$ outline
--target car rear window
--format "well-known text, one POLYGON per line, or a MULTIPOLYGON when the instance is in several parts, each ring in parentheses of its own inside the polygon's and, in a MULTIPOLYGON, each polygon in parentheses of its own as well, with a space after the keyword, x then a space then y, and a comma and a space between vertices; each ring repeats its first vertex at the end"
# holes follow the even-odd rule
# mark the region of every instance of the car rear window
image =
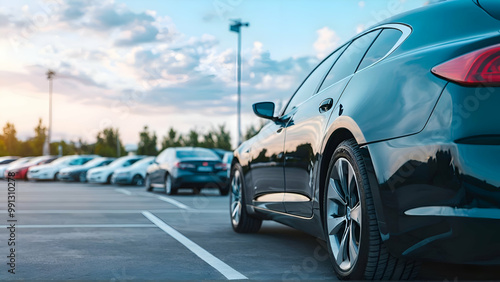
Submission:
POLYGON ((180 150, 176 152, 176 157, 180 159, 185 158, 218 158, 218 156, 214 153, 208 150, 180 150))
POLYGON ((366 54, 358 68, 360 70, 376 62, 385 56, 394 46, 402 36, 402 32, 398 29, 388 28, 383 30, 372 45, 366 54))
POLYGON ((367 49, 369 48, 373 41, 382 30, 378 29, 368 33, 356 39, 351 43, 333 66, 324 80, 321 86, 320 91, 326 88, 352 74, 355 72, 361 60, 365 54, 367 49))

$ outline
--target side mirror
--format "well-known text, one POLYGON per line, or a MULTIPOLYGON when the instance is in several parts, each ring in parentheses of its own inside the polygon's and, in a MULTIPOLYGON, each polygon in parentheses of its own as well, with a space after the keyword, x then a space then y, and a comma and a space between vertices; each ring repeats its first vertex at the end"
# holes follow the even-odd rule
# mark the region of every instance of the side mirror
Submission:
POLYGON ((259 102, 261 103, 256 103, 252 105, 253 110, 256 115, 261 118, 275 120, 274 113, 275 106, 273 102, 259 102))

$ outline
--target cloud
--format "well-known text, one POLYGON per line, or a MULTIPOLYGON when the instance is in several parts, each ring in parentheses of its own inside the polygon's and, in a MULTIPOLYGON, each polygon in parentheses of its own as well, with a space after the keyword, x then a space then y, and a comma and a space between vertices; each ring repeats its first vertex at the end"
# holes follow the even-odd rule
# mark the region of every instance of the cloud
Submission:
POLYGON ((125 7, 121 7, 117 5, 108 6, 96 9, 92 16, 96 27, 106 29, 117 27, 130 25, 131 24, 150 23, 155 21, 154 17, 146 13, 136 13, 132 12, 125 7))
POLYGON ((358 5, 360 8, 364 8, 365 6, 365 1, 360 1, 359 0, 358 5))
POLYGON ((336 33, 335 31, 327 27, 323 27, 317 31, 318 37, 316 41, 315 41, 313 45, 317 55, 317 58, 322 59, 332 52, 333 52, 335 48, 339 46, 340 41, 340 37, 336 33))
POLYGON ((115 42, 115 46, 131 46, 138 45, 142 43, 147 43, 156 41, 159 31, 156 27, 149 25, 144 26, 139 26, 135 27, 131 30, 123 31, 120 37, 115 42))

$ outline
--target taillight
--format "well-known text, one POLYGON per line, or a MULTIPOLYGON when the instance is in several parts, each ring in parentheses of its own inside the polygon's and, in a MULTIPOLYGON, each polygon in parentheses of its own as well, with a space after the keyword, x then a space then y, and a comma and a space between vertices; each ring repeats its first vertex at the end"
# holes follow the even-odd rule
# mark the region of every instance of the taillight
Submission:
POLYGON ((448 80, 467 86, 500 86, 500 44, 471 52, 443 63, 433 68, 432 72, 436 75, 448 80))
POLYGON ((177 162, 175 165, 177 168, 182 169, 194 169, 195 167, 195 165, 190 163, 181 162, 177 162))
POLYGON ((214 168, 217 170, 223 170, 223 171, 227 170, 227 164, 225 163, 218 163, 214 165, 214 168))

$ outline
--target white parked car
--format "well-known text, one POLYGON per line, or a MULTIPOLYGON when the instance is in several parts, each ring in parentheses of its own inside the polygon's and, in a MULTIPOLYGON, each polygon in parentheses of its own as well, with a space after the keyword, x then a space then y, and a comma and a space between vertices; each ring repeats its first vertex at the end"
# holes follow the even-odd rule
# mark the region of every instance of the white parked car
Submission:
POLYGON ((110 181, 114 184, 130 184, 139 186, 143 186, 147 168, 154 161, 155 157, 147 157, 138 161, 129 167, 121 168, 115 170, 110 181))
POLYGON ((114 171, 121 168, 128 167, 140 160, 146 156, 125 156, 117 159, 106 166, 99 167, 88 170, 86 177, 89 183, 100 183, 104 184, 111 183, 111 178, 114 171))
POLYGON ((27 176, 28 180, 57 180, 58 172, 63 168, 76 165, 81 165, 97 157, 97 155, 71 155, 62 157, 48 164, 41 165, 35 166, 29 168, 27 176))

